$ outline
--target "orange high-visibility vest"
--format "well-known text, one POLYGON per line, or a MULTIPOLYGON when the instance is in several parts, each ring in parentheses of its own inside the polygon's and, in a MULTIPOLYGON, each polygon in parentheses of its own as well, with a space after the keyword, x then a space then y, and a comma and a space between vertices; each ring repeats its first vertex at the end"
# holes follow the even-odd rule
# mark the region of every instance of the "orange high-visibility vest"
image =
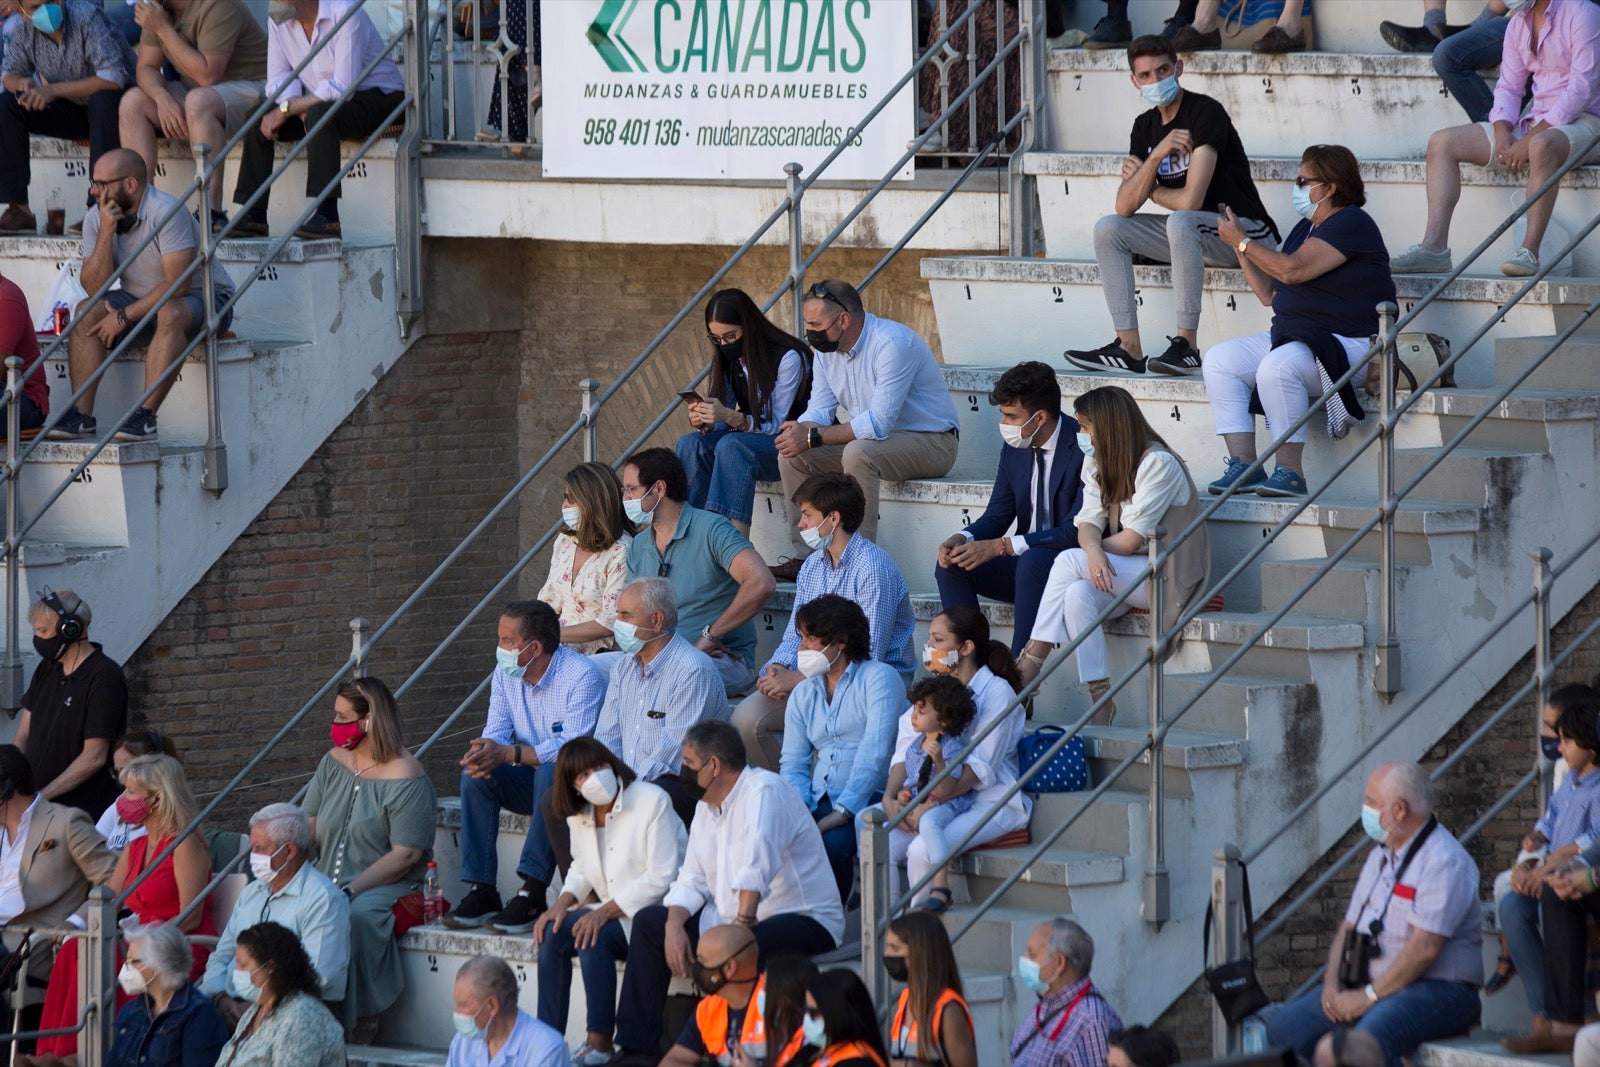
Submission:
POLYGON ((813 1064, 813 1067, 831 1067, 853 1058, 864 1058, 880 1067, 888 1067, 874 1048, 868 1043, 857 1041, 839 1045, 829 1046, 813 1064))
POLYGON ((926 1061, 914 1051, 918 1048, 918 1024, 914 1018, 909 1019, 909 1029, 902 1040, 902 1032, 908 1016, 909 988, 901 990, 890 1033, 890 1050, 892 1059, 910 1059, 922 1062, 939 1062, 943 1060, 943 1050, 939 1043, 939 1036, 942 1031, 942 1019, 945 1009, 953 1003, 958 1005, 966 1016, 969 1027, 975 1032, 969 1007, 961 996, 951 989, 944 989, 934 1004, 932 1025, 934 1032, 928 1046, 938 1054, 938 1061, 926 1061))
MULTIPOLYGON (((697 1004, 695 1019, 704 1046, 709 1054, 726 1067, 733 1062, 728 1040, 731 1007, 723 997, 714 994, 705 997, 697 1004)), ((765 1038, 764 1022, 757 1008, 756 996, 763 988, 763 981, 759 979, 746 1012, 739 1039, 743 1043, 758 1041, 764 1044, 765 1038)))

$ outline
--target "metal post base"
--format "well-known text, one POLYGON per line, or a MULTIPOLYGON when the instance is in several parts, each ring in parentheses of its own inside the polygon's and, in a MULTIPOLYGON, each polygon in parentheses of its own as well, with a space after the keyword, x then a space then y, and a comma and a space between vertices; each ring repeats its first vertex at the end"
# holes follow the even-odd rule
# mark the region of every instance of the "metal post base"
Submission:
POLYGON ((1164 868, 1145 872, 1143 890, 1142 916, 1144 921, 1158 928, 1171 919, 1170 879, 1169 872, 1164 868))
POLYGON ((1375 689, 1384 700, 1390 700, 1402 690, 1402 663, 1401 652, 1398 640, 1392 638, 1375 648, 1375 654, 1373 684, 1375 689))
POLYGON ((24 670, 21 662, 0 665, 0 706, 13 718, 21 708, 24 694, 26 690, 24 682, 24 670))
POLYGON ((229 481, 226 444, 207 445, 204 451, 202 479, 202 487, 206 490, 219 495, 228 488, 229 481))

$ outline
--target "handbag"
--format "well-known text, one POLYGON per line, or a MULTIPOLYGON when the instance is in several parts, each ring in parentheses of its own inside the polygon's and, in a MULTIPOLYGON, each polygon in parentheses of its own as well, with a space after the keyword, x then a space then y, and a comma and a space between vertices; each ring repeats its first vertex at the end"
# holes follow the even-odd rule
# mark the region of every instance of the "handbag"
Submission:
POLYGON ((1044 754, 1066 732, 1061 726, 1043 726, 1019 740, 1017 748, 1019 770, 1022 777, 1027 778, 1030 769, 1037 767, 1037 772, 1027 780, 1026 790, 1036 793, 1056 793, 1080 791, 1088 787, 1089 780, 1085 742, 1081 736, 1074 736, 1062 749, 1045 761, 1044 754))
MULTIPOLYGON (((1405 361, 1407 356, 1424 364, 1430 356, 1440 367, 1451 358, 1451 345, 1448 339, 1438 334, 1422 332, 1402 332, 1395 337, 1395 391, 1401 391, 1403 379, 1410 391, 1415 391, 1419 381, 1405 361)), ((1380 354, 1375 354, 1367 363, 1365 389, 1368 396, 1377 398, 1381 392, 1382 363, 1380 354)), ((1456 388, 1455 371, 1453 367, 1445 371, 1435 388, 1456 388)), ((1375 334, 1370 343, 1377 344, 1379 339, 1375 334)))
POLYGON ((1220 963, 1214 967, 1209 966, 1213 909, 1208 905, 1203 926, 1203 975, 1219 1009, 1230 1024, 1237 1024, 1271 1003, 1257 979, 1253 929, 1254 923, 1247 868, 1241 863, 1245 925, 1246 958, 1220 963))

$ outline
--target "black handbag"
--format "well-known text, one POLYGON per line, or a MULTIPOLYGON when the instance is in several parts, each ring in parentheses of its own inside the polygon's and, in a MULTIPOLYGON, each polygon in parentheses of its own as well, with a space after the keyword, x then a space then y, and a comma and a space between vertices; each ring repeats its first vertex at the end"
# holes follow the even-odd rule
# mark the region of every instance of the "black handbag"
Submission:
POLYGON ((1219 1009, 1229 1023, 1235 1025, 1269 1004, 1270 1000, 1257 980, 1253 930, 1254 922, 1247 868, 1241 863, 1247 958, 1220 963, 1214 967, 1209 965, 1213 911, 1209 903, 1204 921, 1203 962, 1204 976, 1219 1009))

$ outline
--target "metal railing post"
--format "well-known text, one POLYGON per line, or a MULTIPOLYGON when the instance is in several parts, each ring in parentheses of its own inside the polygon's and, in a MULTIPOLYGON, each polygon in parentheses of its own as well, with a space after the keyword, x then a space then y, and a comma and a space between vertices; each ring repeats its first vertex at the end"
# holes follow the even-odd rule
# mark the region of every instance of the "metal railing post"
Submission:
POLYGON ((1538 769, 1537 781, 1539 806, 1542 811, 1547 806, 1553 782, 1553 765, 1543 757, 1541 736, 1542 712, 1550 696, 1551 624, 1549 613, 1553 579, 1550 564, 1554 553, 1547 547, 1540 547, 1531 554, 1535 562, 1533 611, 1534 617, 1534 731, 1533 744, 1535 765, 1538 769))
POLYGON ((114 1014, 110 1006, 111 990, 115 984, 118 929, 114 897, 109 887, 99 886, 92 891, 86 905, 87 935, 79 944, 80 992, 79 998, 80 1010, 88 1015, 79 1040, 79 1062, 85 1067, 102 1067, 109 1052, 113 1034, 114 1014))
POLYGON ((1166 643, 1163 624, 1165 593, 1162 580, 1161 547, 1166 531, 1158 524, 1147 543, 1151 568, 1149 608, 1151 662, 1149 669, 1149 853, 1143 888, 1143 919, 1158 928, 1171 918, 1170 881, 1165 859, 1164 812, 1164 666, 1166 643))
MULTIPOLYGON (((432 46, 428 0, 413 0, 408 15, 410 22, 410 44, 403 57, 409 115, 396 147, 395 181, 396 305, 402 337, 409 337, 423 314, 424 307, 421 235, 425 220, 420 172, 421 144, 425 125, 431 121, 430 78, 430 59, 432 46)), ((447 52, 442 67, 447 85, 451 74, 450 57, 447 52)), ((448 7, 445 22, 453 21, 448 7)))
MULTIPOLYGON (((1212 941, 1209 948, 1212 965, 1242 959, 1245 954, 1245 939, 1241 853, 1237 846, 1230 843, 1215 851, 1211 885, 1212 941)), ((1228 1058, 1241 1048, 1242 1026, 1229 1023, 1213 999, 1211 1005, 1213 1045, 1212 1057, 1219 1059, 1228 1058)))
POLYGON ((202 488, 219 495, 229 487, 226 446, 223 436, 218 391, 218 317, 215 311, 214 252, 209 209, 209 191, 213 178, 212 147, 207 144, 196 144, 193 148, 197 171, 200 175, 198 236, 201 261, 201 290, 205 314, 207 439, 203 450, 202 488))
POLYGON ((7 393, 11 398, 6 411, 7 442, 6 521, 7 554, 6 559, 7 592, 5 633, 6 649, 4 664, 0 671, 0 706, 13 715, 22 707, 24 671, 19 643, 20 581, 20 544, 9 543, 18 528, 19 514, 19 478, 17 470, 17 446, 20 429, 20 401, 22 394, 21 370, 23 365, 21 357, 13 355, 5 358, 7 393))
POLYGON ((797 161, 784 165, 784 171, 787 177, 788 209, 790 229, 789 244, 789 279, 792 302, 791 332, 794 337, 804 337, 803 303, 804 299, 803 291, 805 271, 803 257, 802 208, 803 193, 800 178, 803 168, 797 161))
POLYGON ((600 384, 596 378, 586 377, 580 381, 580 411, 584 425, 582 451, 584 462, 596 462, 598 454, 597 433, 597 409, 595 403, 595 396, 600 384))
POLYGON ((370 624, 365 617, 355 617, 350 620, 349 627, 351 631, 352 645, 351 657, 354 662, 353 677, 364 677, 368 675, 365 644, 366 634, 370 624))
POLYGON ((860 837, 861 889, 861 964, 863 977, 875 1004, 888 1004, 888 977, 882 962, 882 942, 880 926, 886 926, 889 897, 889 845, 885 813, 879 808, 872 806, 861 815, 865 828, 860 837))
POLYGON ((1402 688, 1402 666, 1396 617, 1395 520, 1397 501, 1395 497, 1394 384, 1396 353, 1395 323, 1399 308, 1392 302, 1384 302, 1377 306, 1380 323, 1380 348, 1377 356, 1381 364, 1379 443, 1380 452, 1379 477, 1381 553, 1380 612, 1380 634, 1374 650, 1374 688, 1385 701, 1391 700, 1402 688))
MULTIPOLYGON (((1019 85, 1022 120, 1018 133, 1018 150, 1012 153, 1007 161, 1010 231, 1009 238, 1010 254, 1015 257, 1034 257, 1037 253, 1034 179, 1022 172, 1021 156, 1036 147, 1040 125, 1035 106, 1040 96, 1038 88, 1043 78, 1043 63, 1048 43, 1042 28, 1044 16, 1040 0, 1023 0, 1019 12, 1019 32, 1027 38, 1025 46, 1018 51, 1020 74, 1019 85)), ((1000 98, 1003 109, 1005 99, 1002 88, 1000 98)))

